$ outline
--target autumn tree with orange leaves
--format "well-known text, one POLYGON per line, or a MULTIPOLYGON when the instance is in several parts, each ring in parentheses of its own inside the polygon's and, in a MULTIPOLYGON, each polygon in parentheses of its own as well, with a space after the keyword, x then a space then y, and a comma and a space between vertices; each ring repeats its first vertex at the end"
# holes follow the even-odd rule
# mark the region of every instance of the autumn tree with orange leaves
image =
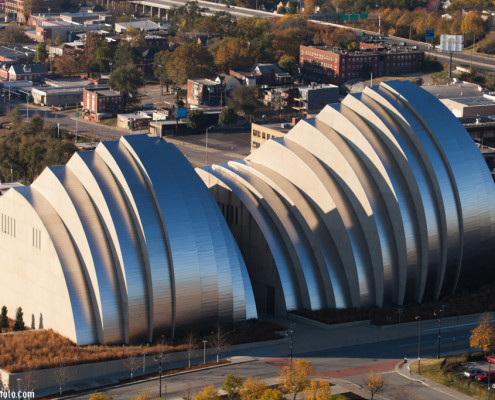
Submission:
POLYGON ((471 331, 471 335, 469 341, 470 347, 475 348, 481 348, 484 352, 486 357, 490 351, 490 348, 495 345, 495 327, 490 321, 489 316, 485 315, 481 323, 475 328, 471 331))
POLYGON ((381 374, 377 374, 372 370, 371 370, 369 375, 364 379, 364 385, 365 389, 369 392, 371 397, 369 398, 372 400, 375 394, 379 393, 383 388, 385 383, 384 379, 381 374))

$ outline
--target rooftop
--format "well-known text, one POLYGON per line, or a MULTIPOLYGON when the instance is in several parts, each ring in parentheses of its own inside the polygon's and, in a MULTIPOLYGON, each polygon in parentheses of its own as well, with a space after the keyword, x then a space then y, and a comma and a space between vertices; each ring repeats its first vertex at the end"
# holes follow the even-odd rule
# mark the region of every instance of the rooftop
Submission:
POLYGON ((483 93, 480 86, 476 84, 469 83, 463 82, 447 85, 423 85, 422 88, 435 96, 440 99, 455 99, 463 97, 482 97, 483 93))
POLYGON ((415 54, 420 53, 424 53, 423 50, 414 49, 415 46, 406 46, 386 45, 382 48, 361 49, 356 51, 351 51, 337 47, 323 45, 317 46, 304 46, 306 47, 329 52, 337 54, 352 56, 361 56, 376 53, 395 53, 402 54, 411 53, 415 54))
POLYGON ((468 106, 495 105, 495 101, 492 100, 484 97, 478 97, 469 97, 453 98, 449 100, 451 100, 464 105, 468 106))

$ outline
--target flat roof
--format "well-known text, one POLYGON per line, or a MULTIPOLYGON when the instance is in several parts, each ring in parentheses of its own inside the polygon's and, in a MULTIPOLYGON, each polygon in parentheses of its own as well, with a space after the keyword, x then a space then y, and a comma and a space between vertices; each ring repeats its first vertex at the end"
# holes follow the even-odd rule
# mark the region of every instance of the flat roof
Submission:
POLYGON ((90 91, 102 96, 120 96, 120 93, 113 91, 109 89, 98 89, 86 88, 86 90, 90 91))
POLYGON ((454 99, 464 97, 482 97, 483 95, 480 89, 480 86, 476 84, 462 82, 458 83, 449 85, 422 85, 421 87, 438 98, 441 99, 454 99))
POLYGON ((488 105, 495 105, 495 101, 488 99, 484 97, 478 97, 469 97, 453 98, 449 100, 451 100, 461 104, 463 104, 467 106, 488 105))
POLYGON ((359 57, 357 56, 362 56, 374 54, 385 54, 383 53, 392 54, 413 54, 424 53, 424 50, 414 49, 410 46, 389 46, 382 48, 361 49, 355 51, 351 51, 337 47, 330 46, 324 45, 314 46, 310 45, 304 47, 325 51, 332 53, 359 57))

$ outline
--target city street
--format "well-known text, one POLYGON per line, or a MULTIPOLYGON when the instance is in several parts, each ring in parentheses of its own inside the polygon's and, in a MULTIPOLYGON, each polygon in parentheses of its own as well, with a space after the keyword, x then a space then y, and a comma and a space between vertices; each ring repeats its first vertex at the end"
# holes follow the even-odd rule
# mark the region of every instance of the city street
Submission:
MULTIPOLYGON (((350 326, 345 324, 331 328, 320 328, 299 321, 295 327, 293 341, 295 358, 303 358, 313 362, 317 376, 329 380, 338 391, 352 391, 366 398, 366 393, 363 389, 363 379, 372 370, 383 375, 386 383, 384 392, 377 399, 394 399, 398 391, 408 393, 408 399, 431 399, 444 400, 461 399, 462 395, 453 396, 446 388, 431 387, 422 382, 418 376, 409 377, 406 363, 402 369, 395 369, 406 356, 409 363, 414 362, 418 355, 418 323, 408 323, 380 328, 372 325, 350 326), (376 337, 397 337, 396 338, 374 341, 376 337), (353 342, 362 343, 353 345, 348 344, 353 342)), ((166 399, 181 399, 188 391, 194 394, 210 383, 220 390, 226 375, 231 373, 243 377, 256 377, 270 384, 276 383, 280 368, 287 364, 290 345, 290 339, 286 338, 274 341, 233 346, 225 349, 222 357, 233 358, 233 363, 214 368, 199 370, 162 378, 162 395, 166 392, 166 399)), ((470 330, 478 324, 479 316, 473 316, 467 319, 462 317, 461 323, 455 318, 444 318, 441 333, 441 355, 450 354, 460 354, 470 350, 468 341, 470 330)), ((129 399, 147 390, 151 390, 151 396, 158 396, 159 380, 157 378, 138 383, 98 390, 116 399, 129 399)), ((438 350, 438 333, 437 319, 422 322, 421 339, 421 358, 435 358, 438 350)), ((185 360, 167 361, 165 369, 175 368, 185 364, 185 360)), ((207 349, 207 360, 214 360, 213 349, 207 349)), ((87 399, 87 393, 68 397, 76 399, 87 399)), ((201 364, 203 354, 200 350, 195 361, 201 364)))

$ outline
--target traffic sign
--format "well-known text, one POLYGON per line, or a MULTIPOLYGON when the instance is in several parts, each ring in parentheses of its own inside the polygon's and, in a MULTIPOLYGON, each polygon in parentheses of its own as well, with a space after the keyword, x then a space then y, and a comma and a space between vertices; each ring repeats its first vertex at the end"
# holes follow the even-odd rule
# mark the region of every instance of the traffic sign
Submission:
POLYGON ((426 30, 425 34, 425 38, 428 39, 434 39, 434 30, 426 30))
POLYGON ((347 20, 349 19, 349 15, 347 14, 341 14, 340 17, 341 20, 347 20))
POLYGON ((358 20, 359 18, 359 14, 350 14, 350 20, 358 20))
POLYGON ((75 116, 77 119, 79 117, 79 113, 80 112, 76 111, 75 116))
POLYGON ((178 108, 177 111, 177 115, 176 113, 177 118, 186 118, 187 116, 187 109, 185 108, 178 108))
POLYGON ((28 95, 30 94, 26 95, 26 101, 28 102, 30 99, 30 95, 28 95))
POLYGON ((361 19, 368 19, 368 14, 366 13, 361 13, 359 17, 361 19))

